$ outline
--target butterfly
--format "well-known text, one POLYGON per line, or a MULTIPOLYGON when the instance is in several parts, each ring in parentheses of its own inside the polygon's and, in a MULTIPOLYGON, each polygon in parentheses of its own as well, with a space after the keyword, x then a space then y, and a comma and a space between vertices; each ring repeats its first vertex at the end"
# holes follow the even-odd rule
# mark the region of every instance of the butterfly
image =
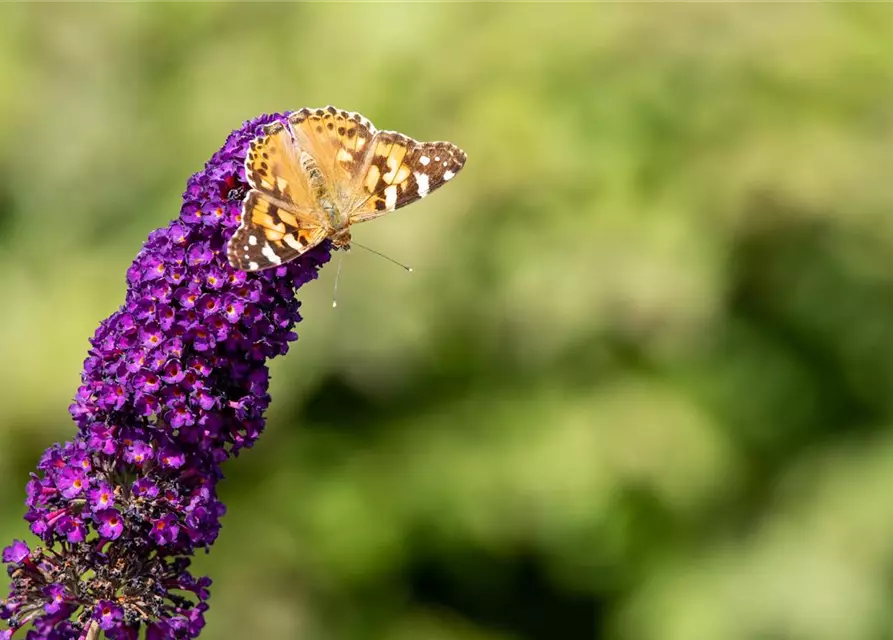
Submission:
POLYGON ((395 131, 379 131, 362 115, 328 106, 320 109, 304 108, 289 115, 286 122, 275 122, 265 126, 262 134, 250 143, 245 162, 246 175, 250 188, 243 201, 241 224, 229 241, 227 249, 228 260, 233 267, 245 271, 255 271, 281 265, 300 256, 328 238, 336 248, 350 249, 350 225, 374 219, 423 198, 453 178, 464 166, 467 154, 449 142, 420 142, 395 131))

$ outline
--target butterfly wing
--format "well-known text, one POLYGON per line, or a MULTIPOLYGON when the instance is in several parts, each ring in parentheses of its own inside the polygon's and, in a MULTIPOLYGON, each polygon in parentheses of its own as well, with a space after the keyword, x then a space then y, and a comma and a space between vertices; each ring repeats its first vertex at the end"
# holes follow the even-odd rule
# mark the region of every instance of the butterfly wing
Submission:
POLYGON ((290 115, 289 122, 299 147, 311 154, 319 166, 328 192, 334 199, 339 211, 349 211, 349 204, 356 201, 355 185, 367 150, 371 147, 376 131, 371 122, 358 113, 340 110, 332 106, 317 109, 304 108, 290 115))
POLYGON ((329 107, 318 109, 302 109, 289 115, 287 127, 278 122, 265 126, 264 135, 252 141, 246 160, 246 173, 251 189, 245 198, 241 225, 228 244, 228 256, 232 267, 252 271, 279 265, 302 254, 347 225, 372 219, 423 198, 456 175, 465 164, 466 154, 449 142, 423 143, 396 132, 378 130, 362 115, 329 107), (330 196, 335 212, 344 217, 339 221, 332 220, 321 203, 330 196), (312 158, 314 169, 308 171, 301 163, 306 154, 312 158), (324 188, 318 188, 320 175, 324 188))
POLYGON ((324 240, 328 234, 327 229, 311 218, 300 216, 285 209, 281 209, 261 192, 257 190, 251 190, 246 197, 243 206, 243 222, 228 242, 227 253, 230 264, 235 268, 247 271, 255 271, 280 265, 298 257, 324 240))
POLYGON ((462 150, 448 142, 422 143, 394 131, 377 131, 371 122, 358 113, 344 111, 330 106, 317 109, 302 109, 290 116, 289 121, 299 146, 311 153, 323 170, 328 190, 335 198, 338 210, 349 213, 349 221, 353 223, 368 220, 416 201, 449 181, 464 165, 467 156, 462 150))
POLYGON ((399 133, 391 131, 380 131, 376 135, 360 167, 354 192, 361 195, 350 206, 350 223, 367 221, 421 199, 453 178, 464 166, 467 156, 460 148, 450 142, 420 142, 399 133))
POLYGON ((246 176, 251 187, 244 200, 241 224, 228 243, 227 253, 230 264, 235 268, 252 271, 273 267, 293 259, 320 243, 329 234, 326 221, 311 195, 306 175, 301 170, 296 143, 287 127, 276 121, 264 128, 264 135, 251 141, 245 163, 246 176))

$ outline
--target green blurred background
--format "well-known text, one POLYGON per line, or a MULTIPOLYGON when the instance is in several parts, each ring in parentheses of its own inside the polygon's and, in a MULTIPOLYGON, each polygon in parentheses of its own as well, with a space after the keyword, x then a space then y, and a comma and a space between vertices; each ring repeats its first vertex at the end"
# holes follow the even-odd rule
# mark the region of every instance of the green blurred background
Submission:
POLYGON ((205 639, 278 638, 309 640, 869 640, 893 637, 893 7, 876 5, 438 4, 324 5, 187 4, 0 6, 0 423, 0 538, 24 537, 24 484, 44 447, 75 432, 67 413, 92 332, 123 300, 125 270, 149 231, 176 217, 185 182, 244 120, 265 112, 334 104, 421 139, 451 139, 469 153, 465 172, 435 197, 357 229, 354 238, 415 267, 412 275, 358 250, 345 259, 337 311, 330 308, 334 267, 305 288, 301 340, 275 364, 268 430, 256 448, 228 466, 222 493, 230 509, 220 540, 198 566, 216 580, 205 639))

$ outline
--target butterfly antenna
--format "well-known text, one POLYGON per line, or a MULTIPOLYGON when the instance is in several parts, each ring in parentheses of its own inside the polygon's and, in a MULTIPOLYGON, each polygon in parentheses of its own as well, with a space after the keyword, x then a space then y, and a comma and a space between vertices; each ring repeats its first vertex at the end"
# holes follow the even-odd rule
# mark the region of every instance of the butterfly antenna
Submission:
POLYGON ((344 253, 342 253, 339 259, 337 272, 333 291, 333 295, 332 306, 333 308, 337 307, 337 294, 338 284, 339 284, 342 265, 343 265, 344 253))
POLYGON ((356 242, 353 242, 352 244, 379 256, 401 267, 408 272, 412 272, 414 270, 409 266, 404 264, 388 256, 366 246, 356 242))

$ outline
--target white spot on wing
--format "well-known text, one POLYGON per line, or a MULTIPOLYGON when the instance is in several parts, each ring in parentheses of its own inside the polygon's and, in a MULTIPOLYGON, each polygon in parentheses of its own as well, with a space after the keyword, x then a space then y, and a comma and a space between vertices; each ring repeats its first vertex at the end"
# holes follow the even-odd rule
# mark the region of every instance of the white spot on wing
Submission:
POLYGON ((284 243, 297 251, 301 251, 304 249, 303 247, 293 234, 287 234, 283 238, 284 243))
POLYGON ((450 180, 453 176, 454 178, 455 173, 451 171, 445 171, 443 175, 443 179, 446 181, 450 180))
POLYGON ((249 245, 244 245, 243 249, 247 252, 248 250, 249 252, 249 245))
POLYGON ((275 252, 269 243, 265 243, 261 249, 261 253, 271 262, 275 264, 281 264, 281 259, 275 252))
POLYGON ((258 263, 254 262, 249 262, 248 267, 249 265, 249 270, 254 271, 258 269, 259 267, 258 263))
POLYGON ((397 159, 390 157, 386 158, 386 163, 388 170, 382 176, 382 180, 389 184, 393 183, 396 172, 398 168, 397 166, 393 166, 397 159))
POLYGON ((397 185, 391 185, 384 190, 385 196, 385 201, 387 210, 392 210, 396 207, 397 191, 397 185))
POLYGON ((427 166, 429 164, 430 160, 427 156, 421 156, 419 160, 420 162, 423 166, 427 166))
POLYGON ((257 244, 257 240, 256 236, 251 235, 250 237, 249 235, 248 241, 249 245, 254 246, 257 244))
POLYGON ((429 177, 425 174, 417 172, 414 175, 416 179, 418 187, 418 194, 420 198, 424 197, 428 194, 429 190, 429 177))

